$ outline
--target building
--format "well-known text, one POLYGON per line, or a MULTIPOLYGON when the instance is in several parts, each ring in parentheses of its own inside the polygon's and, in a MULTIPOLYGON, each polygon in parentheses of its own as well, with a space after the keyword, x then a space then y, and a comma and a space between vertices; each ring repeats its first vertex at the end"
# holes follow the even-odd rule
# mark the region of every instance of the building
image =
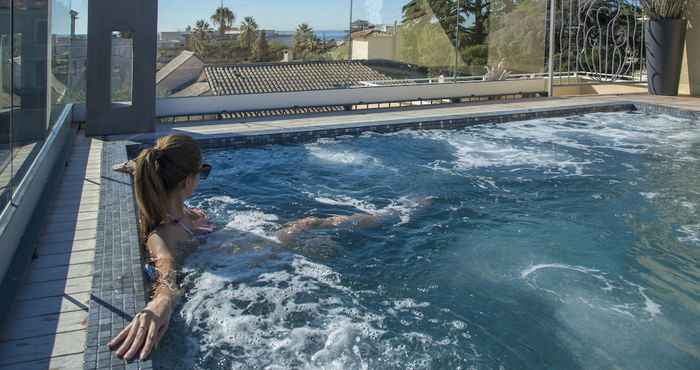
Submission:
POLYGON ((157 92, 159 96, 169 95, 187 87, 198 79, 202 73, 205 64, 191 51, 183 51, 176 57, 157 72, 156 77, 157 92))
POLYGON ((158 42, 168 42, 185 43, 190 32, 176 31, 164 31, 159 33, 159 37, 158 42))
POLYGON ((353 32, 358 31, 364 30, 368 29, 372 27, 372 25, 369 21, 365 20, 358 20, 360 19, 353 21, 351 25, 352 29, 353 32))
POLYGON ((378 59, 391 60, 397 59, 397 38, 395 34, 386 33, 375 29, 371 29, 352 33, 352 60, 374 60, 378 59))

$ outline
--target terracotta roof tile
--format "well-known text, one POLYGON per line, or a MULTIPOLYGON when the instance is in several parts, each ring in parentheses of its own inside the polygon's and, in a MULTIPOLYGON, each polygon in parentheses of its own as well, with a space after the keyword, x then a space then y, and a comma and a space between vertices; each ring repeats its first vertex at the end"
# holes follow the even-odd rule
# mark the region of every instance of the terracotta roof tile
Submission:
POLYGON ((224 65, 210 65, 205 67, 206 76, 215 95, 234 95, 319 90, 360 86, 362 81, 389 80, 389 77, 373 69, 363 61, 333 61, 329 62, 306 62, 263 64, 224 65))

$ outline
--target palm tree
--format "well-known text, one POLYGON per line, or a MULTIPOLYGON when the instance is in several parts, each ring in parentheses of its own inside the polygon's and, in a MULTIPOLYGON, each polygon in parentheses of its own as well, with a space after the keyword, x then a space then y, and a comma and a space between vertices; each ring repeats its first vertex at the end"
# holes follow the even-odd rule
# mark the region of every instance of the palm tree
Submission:
POLYGON ((294 38, 294 55, 300 59, 303 59, 306 54, 312 52, 316 50, 318 46, 318 40, 312 28, 308 24, 304 23, 299 25, 296 31, 294 38))
POLYGON ((258 34, 253 51, 253 55, 254 61, 259 62, 263 62, 268 60, 270 53, 269 45, 266 38, 266 33, 263 31, 258 34))
POLYGON ((205 53, 209 42, 209 38, 213 30, 209 24, 205 20, 201 19, 196 22, 194 29, 192 29, 189 41, 190 41, 190 46, 196 54, 201 55, 205 53))
POLYGON ((226 31, 231 30, 236 17, 233 11, 227 7, 220 6, 222 7, 217 8, 215 12, 211 17, 211 21, 218 27, 218 30, 221 35, 225 35, 226 31))
POLYGON ((241 25, 240 46, 245 49, 249 50, 253 45, 256 39, 258 25, 253 17, 245 17, 241 25))

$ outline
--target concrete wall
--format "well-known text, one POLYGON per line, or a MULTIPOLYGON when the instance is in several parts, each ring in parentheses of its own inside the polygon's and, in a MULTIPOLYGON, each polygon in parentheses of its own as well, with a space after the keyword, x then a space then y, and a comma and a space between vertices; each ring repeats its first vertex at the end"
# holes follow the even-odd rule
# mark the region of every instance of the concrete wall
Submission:
POLYGON ((352 40, 352 60, 369 60, 369 40, 352 40))
POLYGON ((352 47, 353 51, 352 56, 354 60, 370 60, 375 59, 394 60, 396 57, 394 49, 394 37, 384 36, 376 36, 363 39, 353 40, 352 47))
POLYGON ((156 114, 160 117, 235 111, 278 109, 300 106, 337 106, 380 103, 395 101, 408 101, 420 99, 433 99, 496 95, 503 95, 523 93, 540 93, 546 91, 546 80, 542 79, 531 79, 502 81, 396 86, 322 90, 281 93, 195 97, 162 98, 157 100, 156 114))
POLYGON ((369 52, 368 59, 375 59, 394 60, 396 57, 394 51, 394 37, 375 37, 370 39, 369 40, 369 52))
POLYGON ((44 219, 48 213, 47 207, 51 193, 60 180, 67 156, 76 132, 70 121, 72 108, 69 104, 64 109, 50 134, 14 191, 13 203, 0 210, 0 240, 2 241, 0 251, 0 321, 6 312, 10 302, 23 280, 24 272, 29 265, 39 233, 35 231, 45 223, 44 219))
POLYGON ((679 94, 688 94, 694 96, 700 96, 700 2, 696 1, 690 1, 688 18, 689 22, 686 43, 686 49, 684 53, 684 64, 681 77, 681 84, 679 90, 679 94))
POLYGON ((87 110, 86 134, 90 136, 154 131, 155 125, 156 72, 154 67, 157 55, 157 0, 124 0, 118 1, 95 0, 88 3, 89 19, 94 20, 88 23, 88 45, 87 92, 86 102, 87 110), (128 105, 113 103, 111 93, 111 63, 113 39, 112 35, 113 31, 129 31, 133 36, 132 102, 128 105))

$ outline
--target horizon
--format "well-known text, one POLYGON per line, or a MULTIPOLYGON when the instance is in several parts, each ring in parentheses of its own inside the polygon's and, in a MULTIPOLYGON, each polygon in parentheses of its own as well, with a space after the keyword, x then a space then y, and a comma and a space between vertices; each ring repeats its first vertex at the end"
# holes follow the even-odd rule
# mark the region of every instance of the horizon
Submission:
MULTIPOLYGON (((264 2, 255 2, 248 0, 224 0, 224 6, 229 8, 237 15, 233 26, 238 26, 246 16, 253 16, 261 29, 272 30, 283 32, 294 32, 299 24, 307 23, 317 32, 347 32, 350 27, 350 0, 306 0, 300 4, 282 0, 268 0, 264 2)), ((187 26, 193 26, 199 18, 211 23, 210 16, 221 4, 221 0, 204 0, 193 4, 190 0, 169 0, 159 2, 158 17, 158 32, 171 32, 184 31, 187 26)), ((353 11, 353 21, 360 19, 376 24, 391 24, 402 18, 402 7, 409 0, 354 0, 353 11)), ((70 8, 79 12, 79 17, 76 23, 76 33, 81 34, 87 33, 88 0, 71 0, 70 8)))

